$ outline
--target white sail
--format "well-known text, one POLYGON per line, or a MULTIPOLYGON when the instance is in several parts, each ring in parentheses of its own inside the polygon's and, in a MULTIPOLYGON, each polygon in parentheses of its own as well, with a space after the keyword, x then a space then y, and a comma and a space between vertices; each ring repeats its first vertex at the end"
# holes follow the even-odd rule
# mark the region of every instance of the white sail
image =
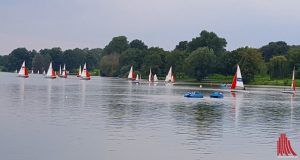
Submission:
POLYGON ((156 73, 154 76, 154 82, 157 82, 158 80, 156 73))
POLYGON ((25 74, 25 62, 24 60, 18 74, 20 76, 24 76, 25 74))
POLYGON ((38 74, 40 74, 39 69, 37 73, 38 74))
POLYGON ((78 77, 81 77, 82 72, 81 67, 81 65, 80 65, 78 73, 78 77))
POLYGON ((85 62, 82 73, 81 74, 81 79, 84 80, 90 80, 90 76, 87 70, 86 64, 85 62))
POLYGON ((295 76, 295 67, 294 67, 292 75, 292 79, 291 90, 296 91, 296 87, 295 76))
POLYGON ((87 72, 86 68, 86 64, 85 62, 81 75, 82 78, 87 78, 87 72))
POLYGON ((18 70, 15 70, 15 73, 18 73, 18 70))
POLYGON ((66 66, 65 63, 62 71, 62 76, 65 77, 66 77, 66 66))
POLYGON ((132 64, 128 75, 128 79, 132 79, 133 77, 132 78, 133 72, 133 67, 132 64))
POLYGON ((136 82, 137 81, 141 80, 139 78, 139 74, 137 74, 136 78, 136 82))
POLYGON ((46 77, 51 78, 55 78, 55 74, 52 73, 54 72, 52 67, 52 63, 51 61, 47 72, 47 73, 46 77))
POLYGON ((150 67, 149 77, 148 75, 148 81, 151 82, 152 82, 152 72, 150 67))
POLYGON ((46 73, 44 69, 43 74, 44 76, 46 73))
POLYGON ((61 64, 59 70, 59 75, 63 75, 62 74, 61 64))
POLYGON ((172 75, 172 66, 171 66, 165 80, 167 82, 171 81, 172 75))
POLYGON ((237 87, 241 87, 244 88, 244 86, 241 73, 239 65, 237 65, 237 68, 236 77, 237 75, 236 80, 236 85, 237 87))
POLYGON ((31 74, 34 74, 33 68, 31 71, 31 74))

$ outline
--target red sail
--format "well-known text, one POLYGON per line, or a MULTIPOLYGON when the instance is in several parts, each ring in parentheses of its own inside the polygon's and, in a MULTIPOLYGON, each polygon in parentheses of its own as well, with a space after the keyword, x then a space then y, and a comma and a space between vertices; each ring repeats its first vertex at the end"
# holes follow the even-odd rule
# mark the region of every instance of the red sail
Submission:
POLYGON ((136 79, 136 75, 135 72, 132 72, 132 80, 135 80, 136 79))
POLYGON ((89 79, 90 75, 88 71, 87 70, 86 73, 86 77, 88 77, 89 79))
POLYGON ((29 69, 25 68, 25 76, 28 76, 28 70, 29 69))
POLYGON ((291 146, 290 139, 289 141, 286 135, 287 134, 281 134, 277 142, 277 156, 297 156, 297 155, 291 146))
POLYGON ((237 75, 236 73, 233 79, 233 81, 231 85, 231 89, 235 89, 236 87, 237 75))
POLYGON ((55 72, 52 68, 52 75, 50 76, 54 77, 55 76, 55 72))
POLYGON ((293 91, 296 91, 296 82, 297 81, 293 80, 293 91))

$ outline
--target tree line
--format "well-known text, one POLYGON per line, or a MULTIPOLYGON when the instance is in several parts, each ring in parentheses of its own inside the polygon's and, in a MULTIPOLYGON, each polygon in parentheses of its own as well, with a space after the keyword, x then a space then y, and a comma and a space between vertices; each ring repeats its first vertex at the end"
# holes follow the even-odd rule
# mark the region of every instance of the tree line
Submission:
POLYGON ((268 76, 272 79, 280 79, 290 77, 293 66, 297 67, 296 76, 300 76, 300 46, 291 46, 282 41, 272 42, 259 48, 242 47, 232 51, 228 51, 225 49, 227 42, 225 38, 220 37, 213 32, 209 32, 204 30, 197 37, 193 38, 189 41, 180 41, 171 52, 158 47, 149 47, 141 40, 136 39, 129 42, 125 36, 114 37, 103 49, 99 48, 93 49, 71 49, 63 51, 59 48, 43 49, 38 52, 34 50, 30 51, 24 48, 19 48, 14 50, 8 55, 0 56, 0 65, 3 71, 13 71, 18 69, 23 60, 26 60, 27 66, 35 72, 45 70, 48 66, 50 61, 53 61, 53 67, 57 70, 60 64, 66 64, 69 71, 75 72, 78 67, 86 62, 89 70, 100 69, 101 76, 116 76, 123 77, 127 76, 130 66, 133 65, 136 72, 140 73, 146 77, 149 73, 149 69, 160 77, 164 77, 171 65, 173 67, 173 71, 178 79, 192 78, 200 81, 211 74, 220 74, 230 76, 234 75, 236 68, 236 64, 239 64, 243 75, 243 79, 245 83, 253 82, 255 75, 261 75, 268 76))

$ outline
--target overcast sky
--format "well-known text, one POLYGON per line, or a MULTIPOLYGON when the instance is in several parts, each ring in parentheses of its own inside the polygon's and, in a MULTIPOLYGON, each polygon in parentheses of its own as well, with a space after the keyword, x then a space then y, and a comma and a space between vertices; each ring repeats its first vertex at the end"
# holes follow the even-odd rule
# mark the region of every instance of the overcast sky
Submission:
POLYGON ((38 50, 44 48, 61 47, 63 50, 71 48, 103 48, 115 36, 123 35, 127 36, 129 41, 136 39, 141 39, 149 46, 158 46, 171 51, 179 41, 186 40, 190 40, 194 37, 198 36, 202 30, 212 31, 228 40, 227 49, 232 50, 242 46, 259 47, 266 44, 271 41, 277 41, 281 40, 285 41, 289 44, 300 44, 300 0, 0 0, 0 54, 8 54, 14 49, 20 47, 24 47, 38 50))

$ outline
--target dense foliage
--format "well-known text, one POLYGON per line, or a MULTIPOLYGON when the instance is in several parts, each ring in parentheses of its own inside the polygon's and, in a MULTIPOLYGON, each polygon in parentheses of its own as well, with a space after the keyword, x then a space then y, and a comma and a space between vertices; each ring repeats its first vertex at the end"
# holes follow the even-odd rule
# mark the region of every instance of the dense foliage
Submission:
POLYGON ((26 63, 26 67, 35 72, 35 73, 39 71, 41 74, 45 70, 47 70, 50 62, 53 62, 53 69, 58 70, 60 65, 66 64, 66 67, 70 72, 75 73, 78 68, 86 62, 89 69, 92 70, 96 68, 99 68, 99 64, 100 56, 102 53, 102 49, 81 49, 75 48, 77 49, 71 49, 64 51, 61 50, 61 48, 43 49, 38 52, 34 50, 29 51, 25 48, 18 48, 14 50, 8 55, 2 56, 0 58, 0 66, 2 66, 2 70, 11 72, 19 69, 23 61, 27 62, 26 63))
POLYGON ((94 49, 82 49, 76 48, 63 51, 61 48, 43 49, 39 51, 34 50, 30 51, 25 48, 17 48, 7 55, 0 56, 0 70, 12 72, 19 68, 22 62, 26 60, 26 66, 30 69, 41 72, 47 69, 50 62, 53 62, 53 68, 57 71, 60 65, 66 64, 67 68, 71 73, 75 73, 79 65, 86 63, 89 70, 100 69, 102 76, 116 76, 123 77, 127 76, 130 66, 133 65, 136 72, 141 74, 146 78, 151 67, 152 72, 160 77, 164 77, 172 65, 173 71, 176 75, 177 79, 192 78, 200 81, 210 75, 221 74, 225 76, 231 76, 235 74, 237 64, 240 65, 245 84, 253 81, 255 76, 265 76, 269 75, 271 79, 286 78, 291 76, 291 69, 295 66, 297 70, 297 76, 300 76, 300 46, 289 46, 286 42, 280 41, 276 42, 272 42, 257 49, 255 48, 244 47, 231 51, 226 51, 226 47, 227 41, 213 32, 203 31, 200 33, 198 37, 193 38, 189 41, 180 41, 171 52, 158 47, 149 47, 141 40, 136 39, 129 42, 125 36, 114 37, 103 49, 98 48, 94 49))

